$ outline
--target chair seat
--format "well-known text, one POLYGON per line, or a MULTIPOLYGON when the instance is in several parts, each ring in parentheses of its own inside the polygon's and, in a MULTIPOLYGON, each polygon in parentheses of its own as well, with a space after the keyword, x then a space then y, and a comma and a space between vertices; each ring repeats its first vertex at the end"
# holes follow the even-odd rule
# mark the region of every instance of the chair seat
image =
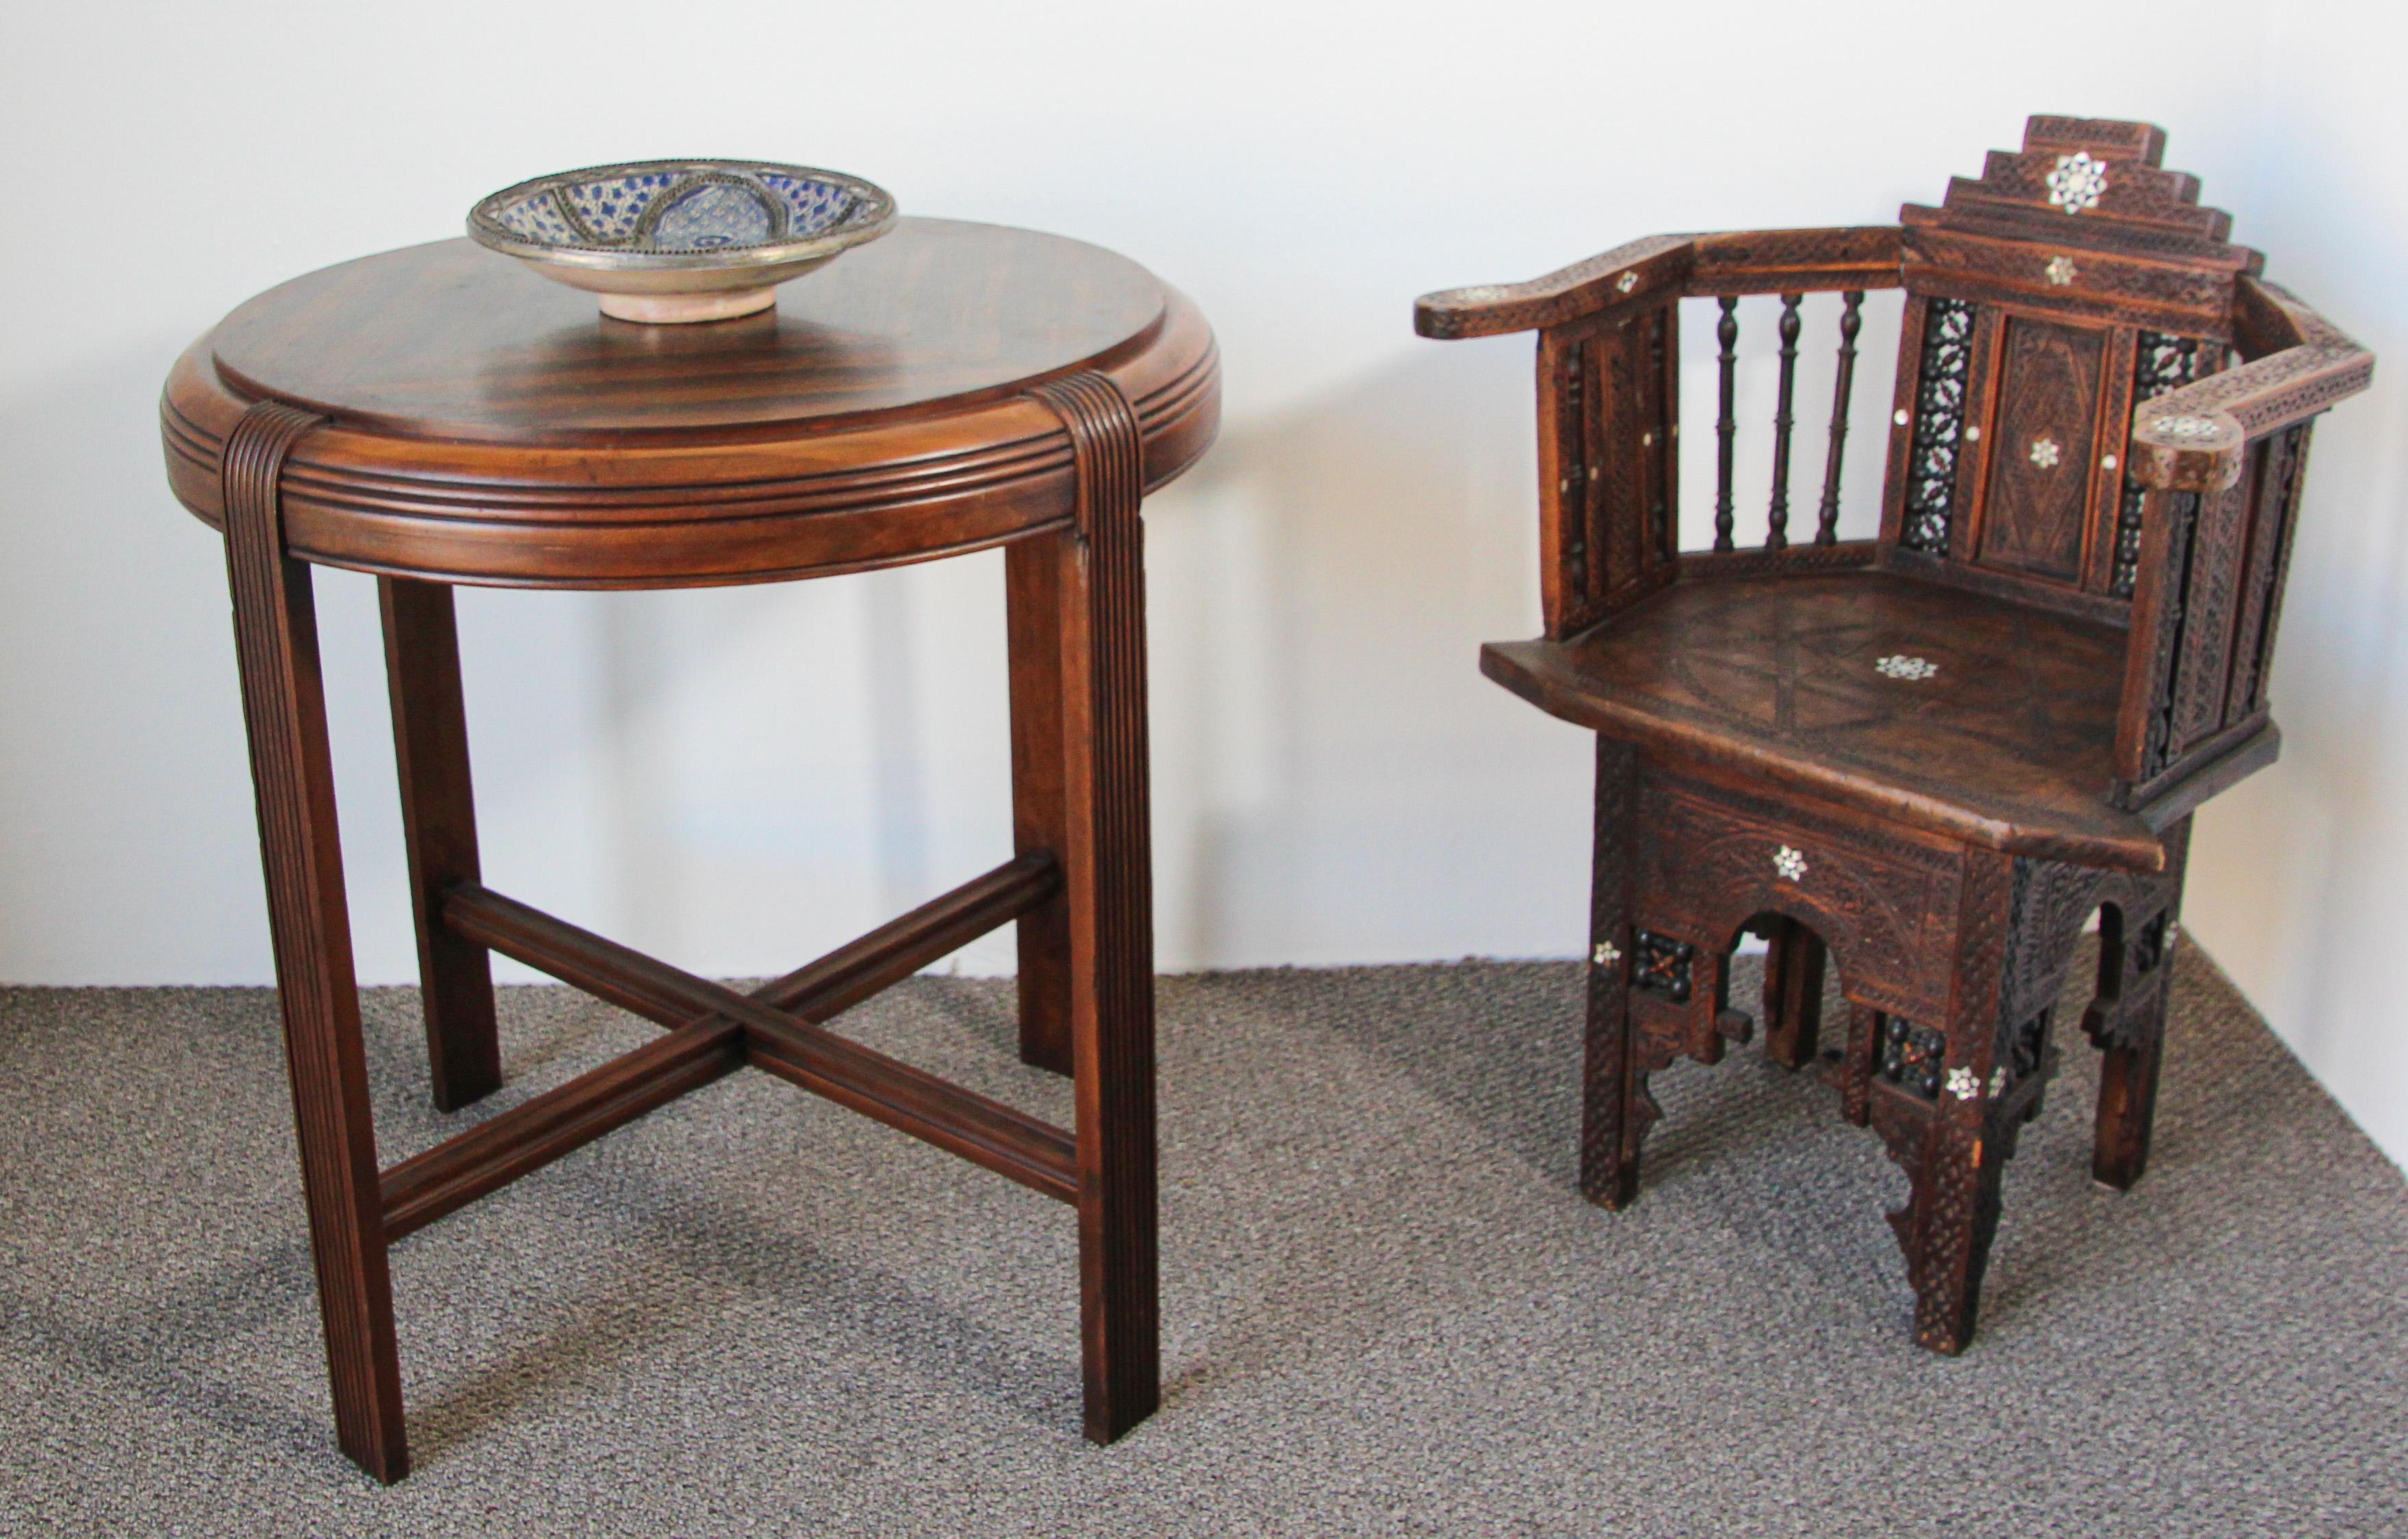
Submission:
POLYGON ((2124 630, 1869 568, 1825 574, 1683 581, 1570 640, 1488 644, 1482 654, 1484 673, 1558 717, 1690 760, 1726 765, 1899 820, 2002 850, 2142 870, 2159 869, 2164 849, 2146 820, 2106 800, 2128 640, 2124 630))

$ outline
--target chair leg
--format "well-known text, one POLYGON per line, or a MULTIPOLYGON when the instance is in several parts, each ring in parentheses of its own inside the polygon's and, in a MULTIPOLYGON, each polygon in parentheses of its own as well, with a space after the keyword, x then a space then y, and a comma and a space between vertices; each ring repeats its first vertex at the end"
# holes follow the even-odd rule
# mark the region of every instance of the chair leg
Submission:
POLYGON ((2103 1057, 2096 1125, 2093 1174, 2099 1184, 2118 1190, 2129 1189, 2145 1172, 2151 1146, 2155 1103, 2160 1071, 2167 1000, 2161 989, 2140 1021, 2128 1016, 2120 1031, 2126 1044, 2108 1048, 2103 1057))
POLYGON ((2135 926, 2126 921, 2101 936, 2100 992, 2084 1017, 2084 1030, 2103 1054, 2095 1128, 2093 1175, 2100 1185, 2118 1190, 2128 1189, 2143 1176, 2149 1157, 2170 996, 2171 960, 2176 924, 2171 907, 2135 926))
POLYGON ((1584 1197, 1612 1210, 1626 1206, 1636 1195, 1642 1139, 1655 1112, 1643 1085, 1629 1005, 1632 934, 1629 917, 1636 772, 1635 754, 1629 744, 1599 736, 1598 745, 1594 856, 1584 1076, 1584 1117, 1580 1183, 1584 1197))
POLYGON ((2157 900, 2154 912, 2136 902, 2101 932, 2099 993, 2084 1018, 2084 1029, 2103 1054, 2095 1130, 2093 1175, 2101 1186, 2127 1190, 2144 1175, 2150 1153, 2182 895, 2191 824, 2187 818, 2163 835, 2169 857, 2165 871, 2148 884, 2143 893, 2157 900))
POLYGON ((454 1112, 488 1095, 502 1083, 490 958, 485 949, 451 933, 441 918, 442 894, 455 883, 480 881, 480 871, 452 594, 445 584, 384 576, 379 585, 405 833, 408 850, 434 1102, 439 1111, 454 1112))
MULTIPOLYGON (((1959 1354, 1972 1341, 1978 1311, 1979 1294, 2000 1210, 2000 1187, 2005 1152, 1975 1131, 1969 1134, 1945 1094, 1940 1105, 1924 1114, 1920 1136, 1906 1138, 1914 1153, 1899 1161, 1908 1166, 1912 1182, 1909 1204, 1889 1216, 1908 1260, 1909 1276, 1915 1294, 1914 1335, 1917 1345, 1946 1355, 1959 1354)), ((1876 1126, 1888 1120, 1877 1107, 1876 1126)), ((1892 1154, 1898 1156, 1899 1140, 1893 1139, 1892 1154)))
POLYGON ((1823 942, 1812 929, 1785 917, 1775 917, 1770 936, 1763 995, 1766 1057, 1790 1070, 1800 1070, 1815 1060, 1819 1052, 1819 1028, 1827 955, 1823 942))
POLYGON ((408 1456, 378 1171, 349 928, 309 569, 282 551, 277 484, 285 453, 319 419, 263 402, 236 424, 225 448, 227 545, 237 650, 287 1056, 339 1446, 378 1480, 390 1484, 407 1474, 408 1456))
MULTIPOLYGON (((1008 544, 1005 554, 1015 855, 1059 854, 1067 847, 1068 821, 1062 680, 1061 555, 1051 539, 1008 544)), ((1025 1062, 1061 1074, 1072 1072, 1069 901, 1067 890, 1018 918, 1017 927, 1020 1054, 1025 1062)))
POLYGON ((1035 392, 1069 428, 1079 480, 1079 525, 1030 542, 1050 560, 1061 632, 1055 669, 1062 709, 1064 838, 1061 848, 1068 921, 1068 1023, 1076 1101, 1085 1435, 1098 1444, 1114 1441, 1151 1415, 1160 1402, 1154 1032, 1140 429, 1134 411, 1116 387, 1100 376, 1082 373, 1035 392))
POLYGON ((1904 1252, 1915 1297, 1914 1341, 1932 1351, 1954 1356, 1968 1346, 1974 1333, 1980 1291, 2000 1215, 2000 1176, 2022 1123, 2019 1115, 1992 1115, 1993 1071, 2014 924, 2014 858, 1977 849, 1965 855, 1950 989, 1953 1004, 1944 1032, 1922 1032, 1917 1048, 1940 1054, 1946 1070, 1936 1086, 1920 1072, 1870 1086, 1870 1118, 1912 1182, 1909 1203, 1888 1216, 1904 1252))

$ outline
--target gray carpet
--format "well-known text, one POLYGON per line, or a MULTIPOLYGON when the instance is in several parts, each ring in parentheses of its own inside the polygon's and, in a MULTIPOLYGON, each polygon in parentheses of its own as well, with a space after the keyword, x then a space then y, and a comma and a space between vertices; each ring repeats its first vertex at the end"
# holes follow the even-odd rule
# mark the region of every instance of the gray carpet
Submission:
MULTIPOLYGON (((394 1263, 416 1474, 381 1490, 335 1453, 271 998, 261 990, 0 991, 0 1531, 11 1534, 1293 1534, 2316 1535, 2408 1532, 2408 1190, 2197 952, 2185 954, 2153 1173, 2126 1197, 2086 1179, 2094 1055, 2074 1038, 2054 1101, 2013 1164, 1980 1341, 1954 1362, 1912 1348, 1901 1260, 1880 1214, 1904 1188, 1872 1135, 1838 1123, 1833 1094, 1747 1054, 1668 1074, 1642 1201, 1618 1216, 1585 1205, 1572 1189, 1578 977, 1567 964, 1487 964, 1189 976, 1162 984, 1166 1406, 1115 1448, 1079 1440, 1072 1226, 1067 1210, 761 1075, 727 1080, 401 1244, 394 1263)), ((844 1030, 1045 1115, 1068 1119, 1066 1087, 1012 1061, 1007 985, 924 978, 853 1014, 844 1030)), ((651 1029, 560 988, 507 991, 505 1105, 644 1040, 651 1029)), ((424 1108, 413 994, 368 998, 371 1069, 387 1160, 437 1142, 451 1125, 424 1108)))

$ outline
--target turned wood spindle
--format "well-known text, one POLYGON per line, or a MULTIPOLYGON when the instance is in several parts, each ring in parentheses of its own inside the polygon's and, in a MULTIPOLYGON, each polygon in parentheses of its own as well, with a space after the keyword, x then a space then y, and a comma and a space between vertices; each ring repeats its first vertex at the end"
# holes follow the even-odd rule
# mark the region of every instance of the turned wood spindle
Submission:
POLYGON ((1736 432, 1734 401, 1735 390, 1735 346, 1739 329, 1735 312, 1739 296, 1722 295, 1717 297, 1721 312, 1716 333, 1722 348, 1719 356, 1720 386, 1720 412, 1717 425, 1718 446, 1718 482, 1713 549, 1719 553, 1734 550, 1734 514, 1732 482, 1734 440, 1736 432))
POLYGON ((1856 340, 1861 326, 1862 290, 1843 291, 1843 311, 1840 322, 1841 342, 1839 349, 1825 482, 1814 542, 1819 545, 1836 544, 1844 447, 1856 355, 1856 340))
POLYGON ((1792 293, 1781 295, 1783 307, 1778 327, 1781 342, 1779 384, 1775 418, 1771 497, 1769 509, 1766 550, 1781 550, 1787 546, 1788 487, 1796 362, 1800 327, 1799 308, 1803 295, 1792 293))

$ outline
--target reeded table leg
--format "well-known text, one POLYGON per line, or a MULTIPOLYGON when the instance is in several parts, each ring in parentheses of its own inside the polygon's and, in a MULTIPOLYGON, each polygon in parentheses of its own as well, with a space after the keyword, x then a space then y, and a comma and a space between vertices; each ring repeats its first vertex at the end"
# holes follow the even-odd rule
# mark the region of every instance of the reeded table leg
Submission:
POLYGON ((1079 527, 1031 543, 1049 562, 1059 595, 1065 837, 1061 851, 1068 918, 1069 1030, 1076 1096, 1085 1434, 1098 1443, 1112 1441, 1153 1413, 1159 1399, 1154 1034, 1141 497, 1141 445, 1135 413, 1114 385, 1099 376, 1079 374, 1034 391, 1069 428, 1079 476, 1079 527))
POLYGON ((338 1436, 344 1452, 388 1485, 407 1474, 408 1458, 376 1158, 344 887, 309 568, 282 551, 277 484, 286 451, 320 420, 285 407, 265 404, 252 409, 229 435, 224 456, 227 544, 237 647, 286 1046, 338 1436))
POLYGON ((453 884, 481 881, 452 594, 448 584, 385 577, 379 585, 404 825, 408 849, 434 1102, 440 1111, 453 1112, 486 1096, 501 1084, 490 959, 485 949, 451 933, 441 920, 441 894, 453 884))
MULTIPOLYGON (((1005 550, 1015 855, 1056 854, 1066 847, 1068 826, 1063 689, 1062 553, 1059 540, 1051 539, 1011 543, 1005 550)), ((1072 1070, 1068 893, 1065 891, 1018 917, 1017 931, 1021 1057, 1032 1065, 1068 1075, 1072 1070)))

